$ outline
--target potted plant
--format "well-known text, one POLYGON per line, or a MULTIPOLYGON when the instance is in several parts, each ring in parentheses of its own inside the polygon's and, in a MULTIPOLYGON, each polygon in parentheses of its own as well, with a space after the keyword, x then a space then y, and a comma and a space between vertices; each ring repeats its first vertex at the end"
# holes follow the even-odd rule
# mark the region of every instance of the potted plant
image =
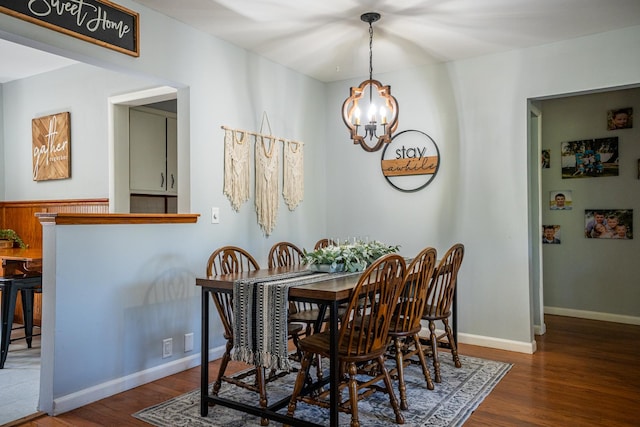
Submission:
POLYGON ((0 247, 13 247, 16 242, 20 248, 27 248, 27 246, 13 229, 0 229, 0 247), (2 244, 2 241, 6 241, 6 243, 2 244))
POLYGON ((389 246, 377 241, 371 242, 359 242, 351 244, 339 245, 332 245, 309 252, 304 251, 303 264, 308 264, 310 269, 329 272, 337 272, 344 271, 353 272, 362 271, 375 260, 386 254, 398 251, 399 246, 389 246))

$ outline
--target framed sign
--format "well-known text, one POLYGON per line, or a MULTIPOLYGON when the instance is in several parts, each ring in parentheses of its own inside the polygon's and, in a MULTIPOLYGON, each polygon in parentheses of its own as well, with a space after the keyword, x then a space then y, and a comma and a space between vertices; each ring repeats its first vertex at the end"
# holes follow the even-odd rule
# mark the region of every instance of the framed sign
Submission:
POLYGON ((55 1, 47 0, 0 0, 0 12, 4 13, 47 28, 136 57, 139 57, 139 14, 107 0, 59 0, 55 1))
POLYGON ((33 181, 39 181, 70 178, 70 112, 66 112, 58 114, 32 119, 32 147, 33 181))
POLYGON ((440 160, 439 150, 434 140, 426 133, 416 130, 405 130, 394 135, 390 143, 385 145, 382 153, 381 168, 387 182, 395 188, 404 192, 414 192, 426 187, 435 177, 439 168, 440 160))

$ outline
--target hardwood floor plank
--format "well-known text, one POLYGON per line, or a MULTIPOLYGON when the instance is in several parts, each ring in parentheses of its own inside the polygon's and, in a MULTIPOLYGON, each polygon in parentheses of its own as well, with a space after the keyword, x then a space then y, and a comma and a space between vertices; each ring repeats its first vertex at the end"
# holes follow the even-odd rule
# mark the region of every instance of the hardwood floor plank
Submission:
MULTIPOLYGON (((638 410, 640 406, 640 326, 547 315, 545 319, 547 334, 536 337, 538 351, 532 355, 461 344, 459 350, 461 354, 513 363, 513 367, 465 423, 465 427, 560 426, 591 427, 609 425, 620 427, 640 425, 638 410)), ((116 425, 149 426, 131 417, 133 413, 199 387, 200 371, 197 367, 136 388, 55 417, 44 417, 18 425, 22 427, 112 426, 116 425)), ((245 365, 234 361, 229 368, 235 371, 243 369, 245 365)), ((217 371, 219 360, 210 364, 211 377, 217 371)), ((447 352, 440 357, 451 357, 447 352)))

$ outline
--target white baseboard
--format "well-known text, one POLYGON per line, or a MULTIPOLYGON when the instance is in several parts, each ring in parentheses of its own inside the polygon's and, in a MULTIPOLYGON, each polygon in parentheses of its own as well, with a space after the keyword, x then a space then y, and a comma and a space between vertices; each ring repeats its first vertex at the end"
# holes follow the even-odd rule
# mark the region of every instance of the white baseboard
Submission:
MULTIPOLYGON (((80 407, 151 382, 156 380, 200 365, 200 352, 187 357, 169 362, 164 364, 120 378, 110 381, 54 399, 53 406, 53 415, 58 415, 80 407)), ((220 346, 209 351, 209 360, 214 360, 222 356, 224 352, 224 346, 220 346)))
MULTIPOLYGON (((457 336, 457 342, 466 344, 492 348, 523 353, 532 354, 536 351, 536 343, 534 339, 531 343, 515 341, 492 337, 482 336, 464 333, 459 332, 457 336)), ((423 327, 421 333, 422 336, 429 336, 429 332, 428 328, 423 327)), ((444 331, 436 329, 436 333, 439 334, 443 333, 444 331)))
POLYGON ((457 342, 462 343, 504 350, 522 353, 533 354, 536 350, 536 341, 528 342, 524 342, 502 339, 500 338, 481 336, 463 333, 458 333, 458 337, 457 342))
POLYGON ((612 322, 635 325, 640 325, 640 317, 607 313, 589 311, 545 306, 544 309, 544 313, 547 314, 564 316, 612 322))

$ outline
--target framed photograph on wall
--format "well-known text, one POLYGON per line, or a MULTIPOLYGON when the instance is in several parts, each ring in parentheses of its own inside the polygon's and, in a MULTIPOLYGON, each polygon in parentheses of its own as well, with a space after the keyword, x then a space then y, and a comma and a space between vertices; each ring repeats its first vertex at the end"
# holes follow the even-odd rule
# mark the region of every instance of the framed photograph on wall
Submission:
POLYGON ((548 149, 545 149, 541 150, 541 169, 550 168, 550 150, 548 149))
POLYGON ((550 191, 550 197, 549 202, 551 210, 572 210, 572 190, 556 190, 554 191, 550 191))
POLYGON ((624 240, 633 239, 633 209, 589 209, 585 211, 585 238, 613 239, 619 239, 624 240))
POLYGON ((611 130, 626 129, 633 127, 633 107, 626 107, 624 108, 615 109, 607 111, 607 130, 611 130))
POLYGON ((560 233, 560 225, 542 225, 542 244, 561 244, 560 233))
POLYGON ((618 137, 612 137, 610 138, 604 138, 563 142, 561 144, 562 178, 575 178, 594 177, 619 176, 618 159, 619 161, 618 146, 618 137))

